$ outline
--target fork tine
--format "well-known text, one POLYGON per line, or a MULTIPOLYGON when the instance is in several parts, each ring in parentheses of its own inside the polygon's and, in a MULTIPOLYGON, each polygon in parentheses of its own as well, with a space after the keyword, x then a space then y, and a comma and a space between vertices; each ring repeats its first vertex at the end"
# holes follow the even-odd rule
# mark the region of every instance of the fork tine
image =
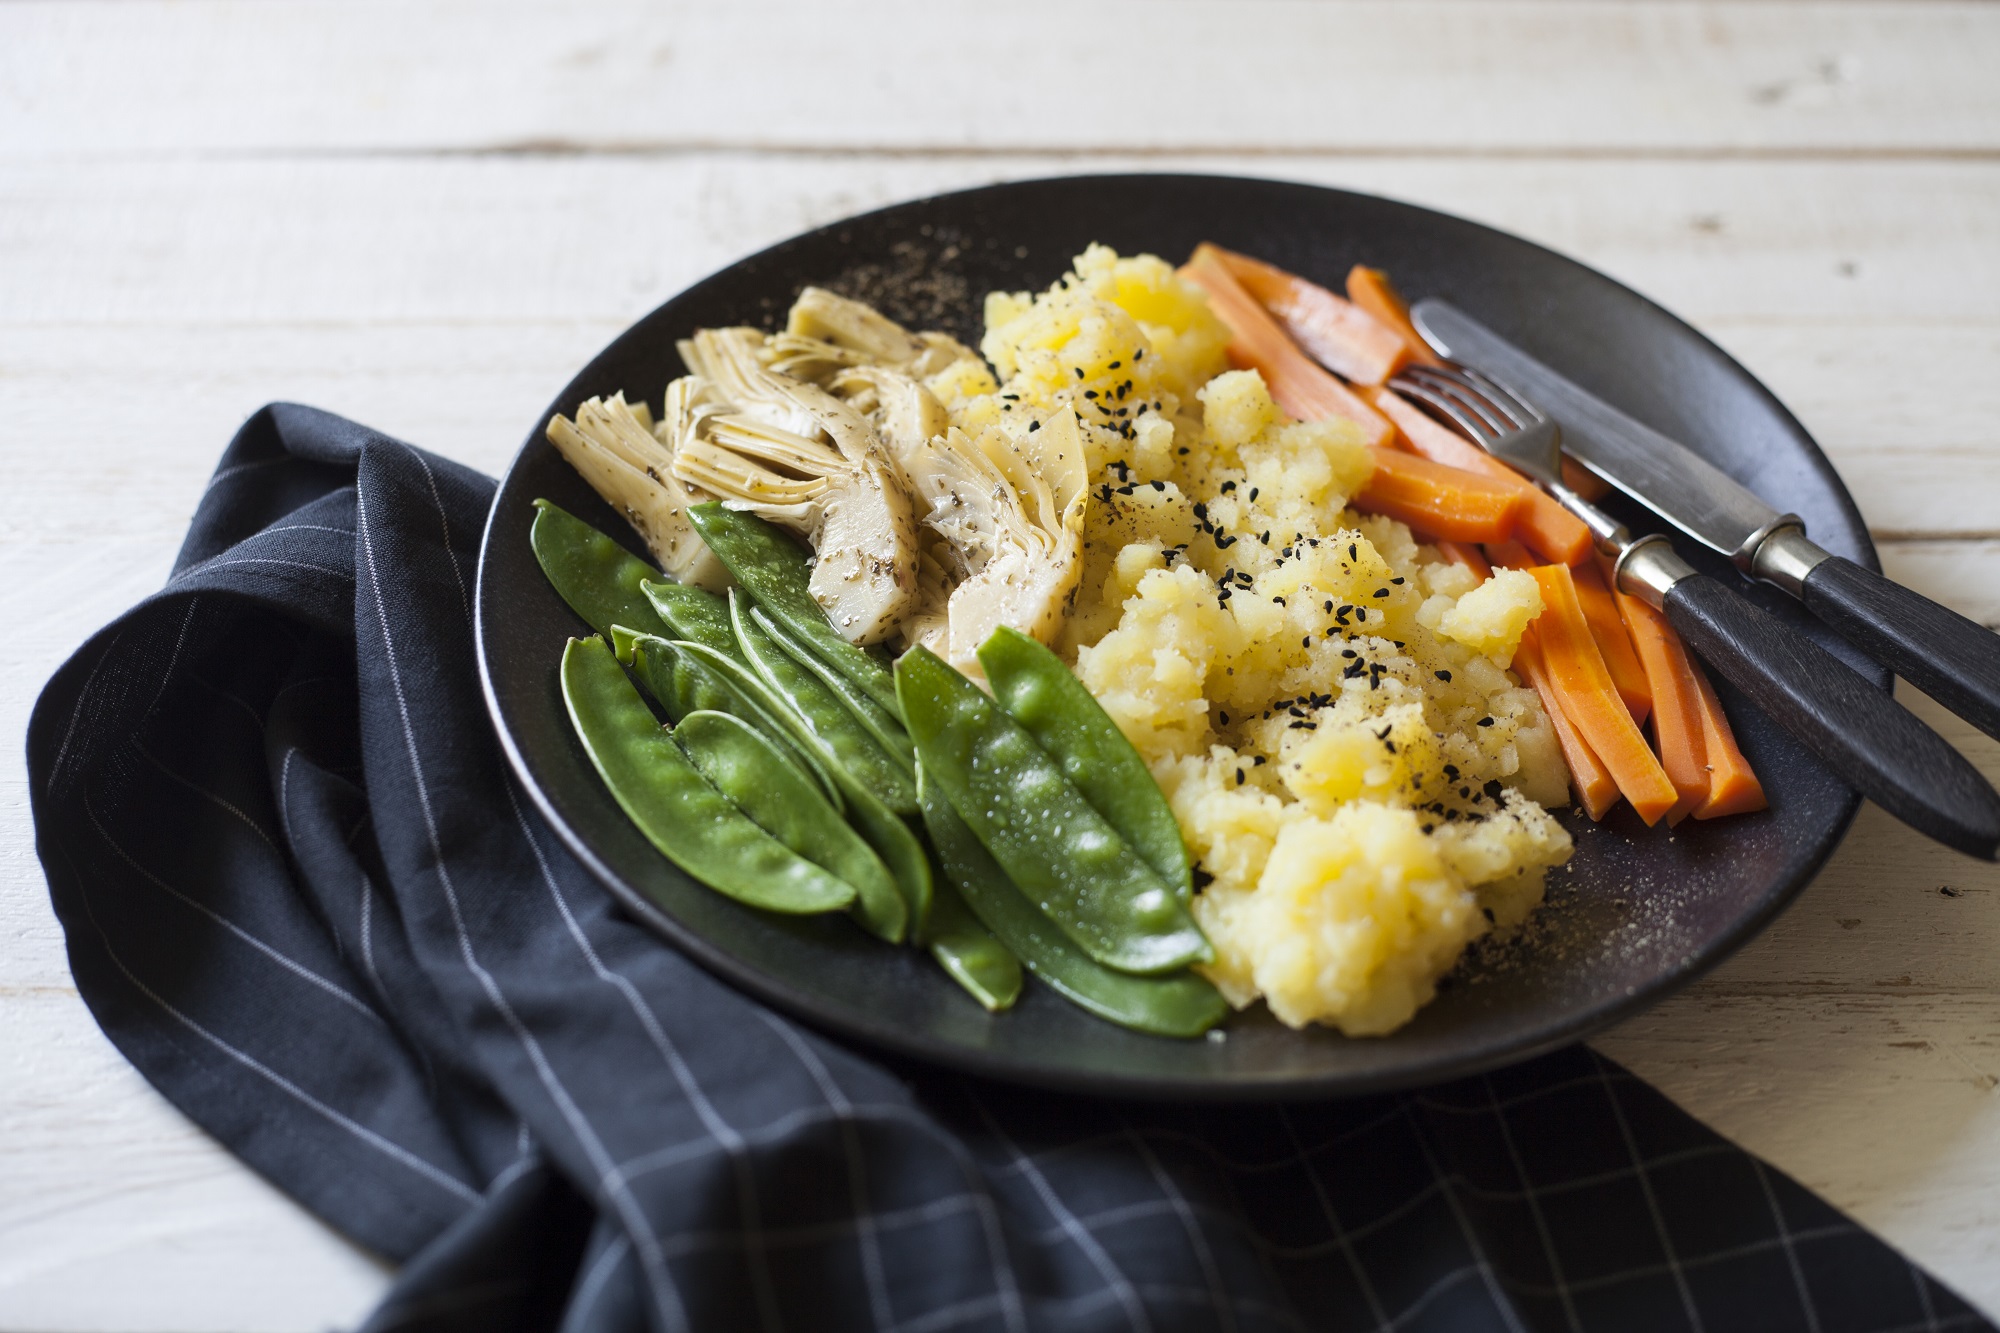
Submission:
POLYGON ((1455 368, 1447 369, 1420 368, 1434 391, 1452 400, 1468 411, 1474 414, 1485 424, 1487 435, 1498 435, 1517 428, 1517 424, 1496 405, 1488 402, 1480 389, 1466 380, 1455 368))
POLYGON ((1483 419, 1466 413, 1453 399, 1444 396, 1432 388, 1428 382, 1405 375, 1398 375, 1391 386, 1434 409, 1474 442, 1481 442, 1498 434, 1483 419))
POLYGON ((1456 369, 1466 379, 1479 386, 1487 399, 1515 420, 1517 429, 1540 423, 1546 416, 1524 397, 1507 385, 1485 373, 1468 366, 1460 366, 1456 369))
POLYGON ((1412 372, 1432 380, 1439 391, 1470 406, 1491 423, 1495 433, 1522 429, 1540 419, 1525 403, 1473 369, 1453 362, 1442 366, 1413 368, 1412 372))

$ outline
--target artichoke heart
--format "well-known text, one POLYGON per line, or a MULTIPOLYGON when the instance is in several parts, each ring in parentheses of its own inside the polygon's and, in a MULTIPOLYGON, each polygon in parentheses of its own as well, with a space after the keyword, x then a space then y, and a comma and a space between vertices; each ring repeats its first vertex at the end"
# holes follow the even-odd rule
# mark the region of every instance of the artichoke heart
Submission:
MULTIPOLYGON (((685 513, 688 506, 711 498, 672 472, 672 446, 655 437, 644 403, 628 404, 621 393, 608 399, 592 398, 579 405, 574 421, 559 414, 551 418, 546 429, 547 438, 592 487, 624 515, 667 575, 679 582, 719 592, 730 587, 730 576, 692 527, 685 513)), ((688 410, 669 389, 666 420, 688 410)))
POLYGON ((900 470, 867 420, 841 399, 815 385, 772 370, 761 359, 766 336, 751 328, 701 330, 680 348, 694 387, 684 392, 706 405, 676 423, 672 465, 677 479, 715 495, 729 507, 758 514, 801 535, 816 552, 808 586, 838 631, 853 643, 872 644, 894 636, 917 599, 918 530, 900 470))
POLYGON ((977 356, 975 352, 946 335, 934 332, 913 333, 869 306, 817 287, 806 287, 789 312, 786 329, 769 340, 761 355, 772 370, 821 385, 846 368, 872 366, 896 368, 915 378, 929 377, 955 362, 977 356))
POLYGON ((1066 406, 1037 430, 1014 437, 994 427, 973 440, 955 428, 936 438, 908 468, 912 481, 928 509, 924 523, 943 540, 961 578, 948 594, 940 635, 933 606, 920 607, 919 618, 926 623, 926 644, 974 679, 984 679, 975 651, 1001 625, 1013 626, 1047 644, 1057 633, 1078 585, 1087 478, 1081 434, 1074 412, 1066 406))

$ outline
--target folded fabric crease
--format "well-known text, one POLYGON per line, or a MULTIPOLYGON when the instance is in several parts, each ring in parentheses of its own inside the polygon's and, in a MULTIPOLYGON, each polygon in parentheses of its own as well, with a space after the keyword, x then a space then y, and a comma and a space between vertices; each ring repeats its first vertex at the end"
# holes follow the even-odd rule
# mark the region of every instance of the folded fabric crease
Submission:
POLYGON ((762 1009, 627 920, 520 797, 494 739, 475 671, 470 604, 491 479, 330 414, 280 403, 250 419, 218 464, 166 587, 92 638, 54 675, 33 712, 27 748, 37 841, 80 991, 107 1034, 169 1101, 344 1236, 402 1267, 367 1329, 941 1330, 1935 1330, 1991 1327, 1954 1295, 1796 1183, 1708 1131, 1623 1070, 1582 1047, 1415 1094, 1289 1107, 1143 1107, 1031 1092, 882 1063, 762 1009))

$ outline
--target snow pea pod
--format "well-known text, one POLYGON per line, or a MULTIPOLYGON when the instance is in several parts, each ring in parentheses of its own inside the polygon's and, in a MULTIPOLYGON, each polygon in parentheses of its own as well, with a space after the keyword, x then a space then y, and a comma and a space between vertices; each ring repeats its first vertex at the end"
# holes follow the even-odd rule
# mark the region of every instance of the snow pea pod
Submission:
POLYGON ((932 879, 928 857, 910 827, 846 769, 787 700, 744 665, 704 645, 683 641, 673 644, 679 652, 699 660, 761 702, 776 729, 794 743, 794 748, 814 758, 844 803, 848 819, 888 867, 901 892, 905 913, 893 920, 885 913, 875 932, 898 942, 910 928, 920 929, 927 916, 932 894, 932 879))
POLYGON ((755 515, 734 511, 714 502, 689 507, 688 518, 737 583, 773 616, 799 636, 821 660, 841 673, 883 708, 900 717, 900 708, 891 672, 878 656, 844 639, 809 590, 809 555, 778 528, 755 515))
POLYGON ((646 632, 667 635, 668 630, 640 588, 644 581, 659 577, 659 571, 626 550, 618 541, 543 498, 534 500, 537 513, 531 528, 531 546, 543 571, 564 601, 599 634, 609 636, 612 625, 623 625, 646 632))
POLYGON ((1021 964, 1012 952, 994 937, 966 905, 947 878, 935 882, 925 944, 938 964, 988 1011, 997 1012, 1010 1008, 1016 1002, 1022 986, 1021 964))
POLYGON ((896 918, 905 910, 899 889, 882 862, 778 746, 736 716, 714 711, 695 711, 682 718, 672 736, 699 772, 752 820, 795 852, 856 889, 858 913, 870 922, 896 918))
POLYGON ((907 731, 897 717, 888 712, 841 674, 829 667, 793 634, 765 613, 764 609, 754 605, 749 608, 750 619, 783 651, 798 664, 814 674, 841 702, 888 756, 913 777, 915 762, 914 752, 907 731))
POLYGON ((680 659, 668 640, 621 625, 614 625, 610 634, 616 660, 629 669, 644 691, 657 702, 675 724, 688 713, 699 710, 733 711, 734 699, 705 676, 682 670, 680 659))
POLYGON ((1140 756, 1099 702, 1054 652, 1021 631, 1002 625, 977 651, 996 700, 1060 765, 1064 774, 1108 824, 1187 902, 1192 892, 1191 862, 1176 818, 1140 756))
POLYGON ((944 872, 944 881, 956 886, 966 905, 1022 963, 1048 986, 1085 1009, 1113 1023, 1163 1036, 1194 1037, 1210 1029, 1228 1013, 1228 1004, 1210 983, 1188 971, 1156 977, 1136 977, 1101 966, 1068 938, 1021 893, 920 766, 918 784, 926 824, 944 872))
POLYGON ((641 585, 644 596, 658 615, 671 629, 670 637, 702 643, 732 656, 740 656, 730 621, 726 602, 720 597, 703 589, 669 582, 648 580, 641 585))
POLYGON ((967 678, 921 646, 904 654, 895 670, 906 719, 923 769, 1019 889, 1091 957, 1111 968, 1138 974, 1157 974, 1213 957, 1213 950, 1174 891, 1095 810, 1027 731, 967 678))
POLYGON ((788 727, 780 720, 780 709, 755 678, 739 666, 736 675, 689 650, 688 642, 667 640, 615 626, 612 639, 618 660, 628 666, 675 722, 698 710, 729 713, 753 724, 813 778, 826 798, 838 809, 845 809, 838 786, 816 754, 795 742, 788 727))
POLYGON ((797 914, 839 910, 855 900, 856 888, 791 851, 745 815, 701 776, 653 715, 602 639, 569 640, 561 665, 563 696, 573 725, 591 761, 620 807, 655 847, 690 876, 733 899, 768 910, 797 914))
POLYGON ((912 772, 899 766, 832 690, 816 675, 788 655, 752 617, 750 607, 738 589, 729 598, 732 625, 744 657, 772 691, 788 703, 813 736, 829 763, 844 769, 898 815, 914 815, 917 809, 912 772))

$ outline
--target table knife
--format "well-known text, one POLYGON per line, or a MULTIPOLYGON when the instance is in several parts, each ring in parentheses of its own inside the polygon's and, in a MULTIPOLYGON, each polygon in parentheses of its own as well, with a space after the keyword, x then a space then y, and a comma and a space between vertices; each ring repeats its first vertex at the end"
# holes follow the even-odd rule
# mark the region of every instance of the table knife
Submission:
POLYGON ((1509 386, 1562 423, 1566 451, 1592 472, 1705 545, 1727 556, 1745 573, 1784 590, 1845 639, 1987 734, 2000 738, 2000 635, 1844 557, 1833 555, 1809 540, 1802 519, 1774 508, 1687 447, 1608 404, 1443 300, 1418 301, 1411 314, 1421 333, 1444 354, 1509 386))

